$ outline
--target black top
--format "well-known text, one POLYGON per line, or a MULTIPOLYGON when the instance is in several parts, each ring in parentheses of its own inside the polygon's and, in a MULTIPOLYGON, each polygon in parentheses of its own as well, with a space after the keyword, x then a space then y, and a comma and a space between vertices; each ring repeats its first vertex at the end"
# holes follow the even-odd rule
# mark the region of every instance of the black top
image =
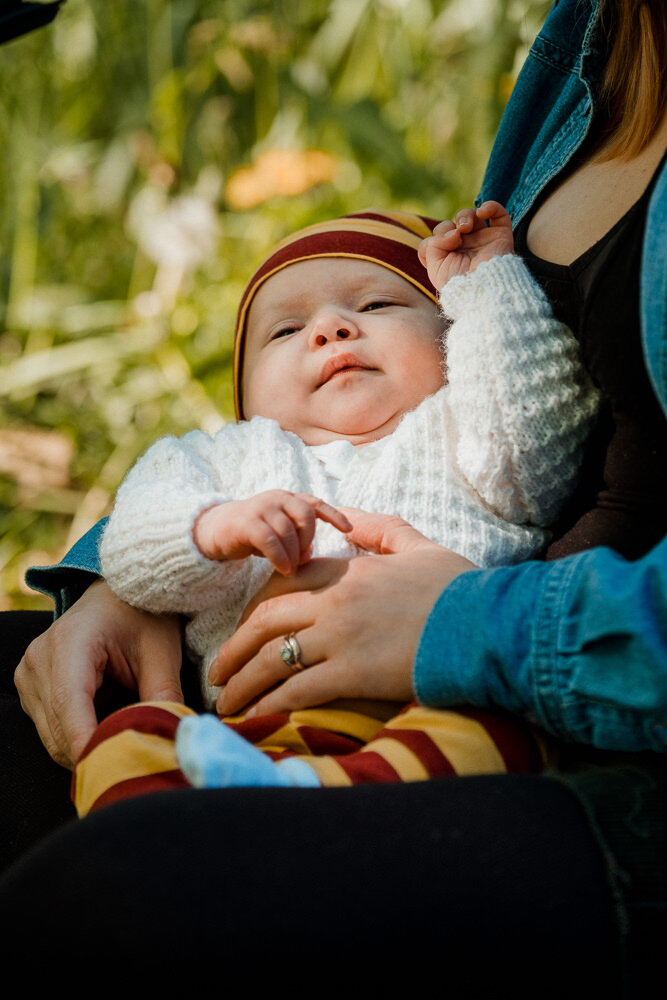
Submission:
POLYGON ((667 534, 667 421, 654 393, 643 358, 640 329, 640 263, 648 203, 666 154, 642 196, 600 241, 594 244, 570 265, 558 265, 538 258, 527 248, 526 235, 536 204, 515 230, 516 252, 522 257, 551 302, 555 315, 570 327, 581 346, 584 364, 604 396, 600 419, 588 447, 580 485, 556 527, 554 539, 545 556, 550 559, 599 545, 611 546, 631 560, 641 557, 667 534))

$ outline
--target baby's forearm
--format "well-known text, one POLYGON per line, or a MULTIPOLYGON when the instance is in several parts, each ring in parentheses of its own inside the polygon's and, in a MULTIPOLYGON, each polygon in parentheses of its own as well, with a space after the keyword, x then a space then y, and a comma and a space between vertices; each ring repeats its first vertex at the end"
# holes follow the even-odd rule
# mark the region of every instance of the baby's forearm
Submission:
POLYGON ((584 369, 573 333, 555 319, 546 297, 518 256, 505 256, 483 263, 475 273, 452 279, 443 292, 443 309, 454 322, 448 333, 447 350, 450 407, 457 426, 456 459, 465 478, 491 508, 509 521, 546 526, 550 525, 575 484, 582 455, 582 447, 595 419, 599 396, 584 369))
POLYGON ((227 558, 224 542, 226 524, 229 514, 230 501, 225 504, 217 504, 201 512, 195 520, 192 530, 192 536, 194 543, 202 555, 212 560, 223 560, 227 558))

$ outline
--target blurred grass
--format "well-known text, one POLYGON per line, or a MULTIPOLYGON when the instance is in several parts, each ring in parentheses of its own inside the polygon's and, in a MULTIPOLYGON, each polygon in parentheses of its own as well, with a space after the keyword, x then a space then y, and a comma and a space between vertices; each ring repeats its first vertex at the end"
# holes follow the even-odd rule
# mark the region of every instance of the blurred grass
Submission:
POLYGON ((212 432, 233 414, 230 378, 231 340, 237 299, 256 263, 280 236, 317 220, 374 205, 447 216, 473 200, 514 77, 550 5, 548 0, 220 0, 67 0, 54 24, 0 49, 0 140, 3 152, 0 200, 0 609, 49 606, 22 583, 26 566, 53 562, 109 508, 115 489, 129 465, 158 435, 200 427, 212 432))

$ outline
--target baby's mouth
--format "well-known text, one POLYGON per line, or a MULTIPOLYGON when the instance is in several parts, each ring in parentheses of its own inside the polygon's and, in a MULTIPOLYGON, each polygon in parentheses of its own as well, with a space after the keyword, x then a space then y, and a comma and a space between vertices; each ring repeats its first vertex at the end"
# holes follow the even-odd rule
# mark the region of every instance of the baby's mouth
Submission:
POLYGON ((377 370, 372 367, 351 354, 339 354, 331 357, 324 365, 321 371, 317 388, 319 388, 336 376, 346 371, 377 370))

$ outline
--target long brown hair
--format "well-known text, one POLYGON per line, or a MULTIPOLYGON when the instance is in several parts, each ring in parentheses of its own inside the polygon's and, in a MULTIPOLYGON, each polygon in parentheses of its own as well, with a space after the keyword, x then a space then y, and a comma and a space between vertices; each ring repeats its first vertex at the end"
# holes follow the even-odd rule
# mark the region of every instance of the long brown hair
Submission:
POLYGON ((600 159, 607 160, 617 157, 629 159, 641 152, 653 136, 661 121, 667 104, 667 0, 600 0, 600 16, 602 29, 608 40, 610 53, 603 79, 601 94, 602 107, 606 120, 604 131, 605 141, 600 159))

